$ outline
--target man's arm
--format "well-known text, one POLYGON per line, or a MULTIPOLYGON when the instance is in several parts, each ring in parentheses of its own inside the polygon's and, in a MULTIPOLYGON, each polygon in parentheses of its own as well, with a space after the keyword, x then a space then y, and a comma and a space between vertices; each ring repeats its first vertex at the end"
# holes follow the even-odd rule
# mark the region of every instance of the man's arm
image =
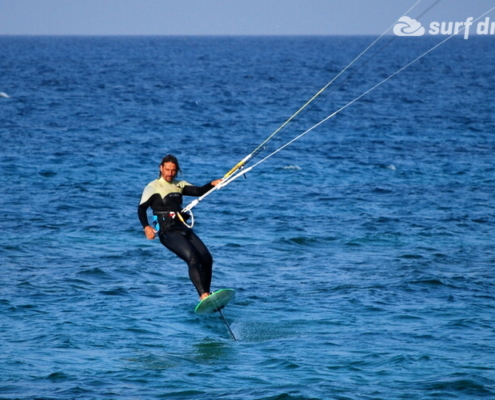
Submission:
POLYGON ((209 191, 215 186, 221 182, 221 179, 218 179, 206 184, 206 185, 200 187, 196 186, 188 185, 184 187, 182 194, 186 196, 197 196, 195 197, 201 196, 205 194, 209 191))

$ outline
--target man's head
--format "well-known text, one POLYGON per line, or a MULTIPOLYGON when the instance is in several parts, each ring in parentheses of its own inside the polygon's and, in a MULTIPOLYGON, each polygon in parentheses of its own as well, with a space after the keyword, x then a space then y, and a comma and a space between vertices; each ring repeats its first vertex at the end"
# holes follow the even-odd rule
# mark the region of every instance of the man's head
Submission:
POLYGON ((180 170, 179 162, 175 156, 169 154, 163 158, 160 164, 160 177, 161 177, 168 182, 172 182, 175 178, 180 170))

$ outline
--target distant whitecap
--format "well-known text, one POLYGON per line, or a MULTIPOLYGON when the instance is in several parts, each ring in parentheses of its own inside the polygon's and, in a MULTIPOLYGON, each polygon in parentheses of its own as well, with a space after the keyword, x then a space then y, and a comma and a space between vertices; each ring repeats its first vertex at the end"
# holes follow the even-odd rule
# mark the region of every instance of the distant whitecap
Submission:
POLYGON ((0 92, 0 97, 7 98, 11 97, 10 96, 3 92, 0 92))
POLYGON ((391 164, 392 165, 388 165, 387 168, 391 170, 394 170, 395 172, 396 168, 395 166, 391 164))
POLYGON ((297 165, 287 165, 289 166, 284 166, 283 169, 292 170, 302 170, 300 169, 302 168, 297 165))

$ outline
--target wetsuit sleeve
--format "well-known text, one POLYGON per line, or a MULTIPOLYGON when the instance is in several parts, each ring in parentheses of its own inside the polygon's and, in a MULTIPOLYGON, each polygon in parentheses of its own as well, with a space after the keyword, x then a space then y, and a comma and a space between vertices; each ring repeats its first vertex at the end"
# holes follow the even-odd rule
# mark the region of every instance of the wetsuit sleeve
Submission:
POLYGON ((191 185, 188 185, 183 188, 182 194, 186 196, 201 196, 205 194, 214 187, 211 183, 209 183, 205 185, 200 187, 191 185))
POLYGON ((149 225, 147 214, 147 211, 146 213, 148 206, 144 203, 139 205, 137 211, 139 220, 144 228, 149 225))
POLYGON ((143 196, 139 205, 137 209, 138 217, 143 227, 144 228, 149 225, 147 213, 147 209, 151 206, 154 200, 155 196, 159 196, 158 194, 154 194, 150 196, 149 195, 150 192, 147 192, 147 188, 146 188, 143 194, 143 196))

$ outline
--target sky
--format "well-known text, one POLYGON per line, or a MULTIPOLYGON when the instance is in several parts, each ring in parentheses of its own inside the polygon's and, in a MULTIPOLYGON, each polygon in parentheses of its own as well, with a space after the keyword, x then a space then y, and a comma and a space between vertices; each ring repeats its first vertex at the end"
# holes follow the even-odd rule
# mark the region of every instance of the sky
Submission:
MULTIPOLYGON (((411 7, 419 0, 0 0, 0 35, 380 35, 411 7)), ((427 25, 433 21, 464 21, 469 17, 477 17, 495 6, 495 0, 441 0, 421 18, 427 25)), ((415 19, 439 0, 420 0, 419 4, 407 15, 415 19)), ((487 16, 495 23, 495 10, 487 16)))

